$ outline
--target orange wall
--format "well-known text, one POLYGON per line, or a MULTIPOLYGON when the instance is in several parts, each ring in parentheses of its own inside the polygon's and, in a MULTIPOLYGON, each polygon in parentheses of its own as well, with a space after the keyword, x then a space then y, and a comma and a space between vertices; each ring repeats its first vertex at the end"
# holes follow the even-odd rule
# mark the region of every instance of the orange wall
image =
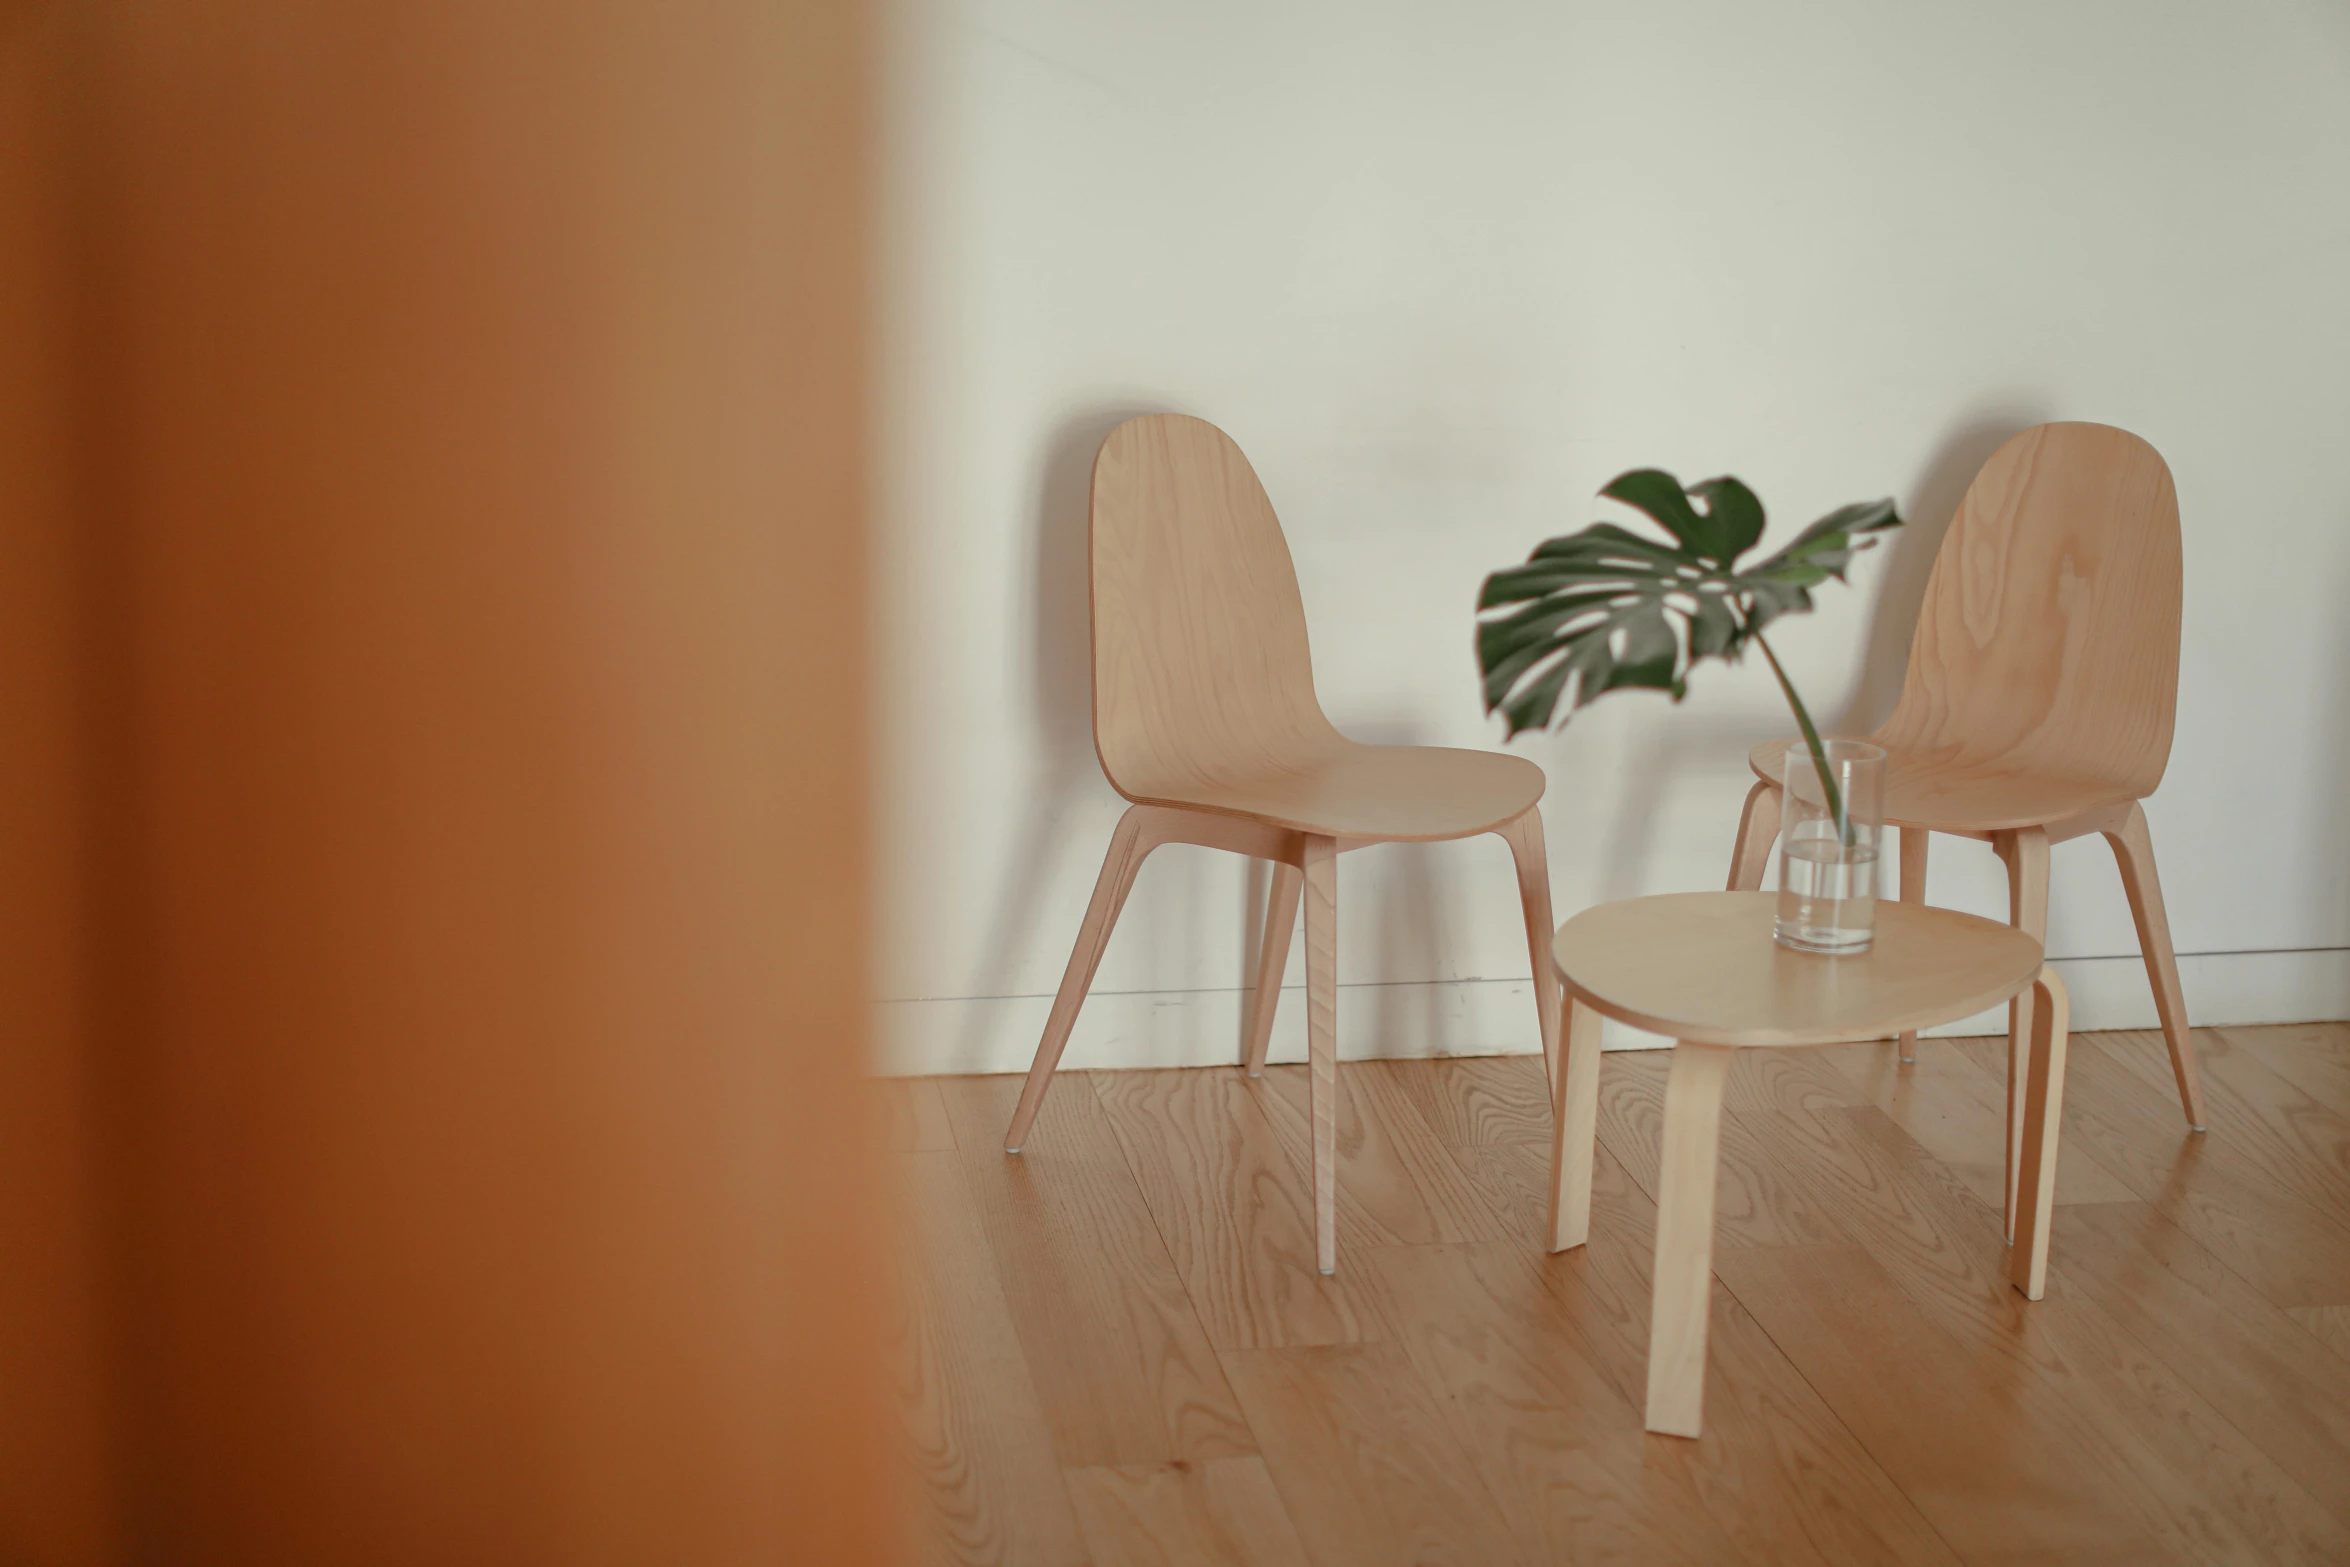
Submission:
MULTIPOLYGON (((34 1067, 60 1130, 90 1104, 98 1130, 35 1172, 50 1192, 5 1237, 46 1258, 48 1318, 0 1318, 2 1369, 37 1351, 75 1444, 42 1460, 79 1478, 7 1526, 38 1561, 104 1560, 116 1525, 138 1558, 172 1562, 849 1563, 879 1559, 875 1163, 857 1090, 866 1047, 863 378, 868 38, 859 6, 693 0, 657 7, 284 0, 272 4, 98 6, 62 74, 12 77, 16 115, 58 80, 75 85, 53 162, 0 172, 2 201, 71 169, 64 240, 82 282, 71 353, 30 394, 76 421, 64 469, 10 445, 36 527, 9 557, 81 541, 88 566, 11 588, 62 627, 38 646, 11 614, 7 717, 46 724, 47 783, 8 796, 7 852, 39 861, 37 926, 63 957, 12 955, 6 981, 58 1043, 34 1067), (76 811, 95 812, 97 853, 72 860, 76 811), (91 907, 89 965, 63 950, 91 907)), ((4 276, 19 302, 57 284, 39 242, 20 242, 4 276)), ((0 1413, 0 1458, 35 1447, 31 1411, 0 1413)), ((49 345, 56 317, 17 307, 6 322, 49 345)))

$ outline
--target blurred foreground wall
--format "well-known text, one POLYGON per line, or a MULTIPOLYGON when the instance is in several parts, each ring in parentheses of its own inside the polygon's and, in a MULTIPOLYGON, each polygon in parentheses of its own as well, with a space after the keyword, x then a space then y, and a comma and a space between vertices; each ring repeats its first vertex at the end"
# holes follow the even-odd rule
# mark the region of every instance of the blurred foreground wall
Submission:
POLYGON ((663 5, 207 3, 0 4, 0 1563, 856 1563, 879 1560, 879 1208, 857 1080, 865 1055, 864 386, 869 30, 859 5, 692 0, 663 5))

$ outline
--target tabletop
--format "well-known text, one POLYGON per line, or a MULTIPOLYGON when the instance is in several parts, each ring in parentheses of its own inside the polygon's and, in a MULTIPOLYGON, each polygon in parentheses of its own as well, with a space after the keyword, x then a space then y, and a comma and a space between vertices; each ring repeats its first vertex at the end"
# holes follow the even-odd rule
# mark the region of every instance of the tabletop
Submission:
POLYGON ((1824 956, 1793 951, 1772 940, 1777 894, 1769 892, 1708 892, 1654 896, 1598 905, 1561 925, 1552 944, 1555 962, 1573 997, 1607 1017, 1687 1042, 1735 1046, 1817 1045, 1880 1038, 1950 1022, 2006 1001, 2030 983, 2045 960, 2040 942, 2011 926, 1946 909, 1879 900, 1874 945, 1863 955, 1824 956))

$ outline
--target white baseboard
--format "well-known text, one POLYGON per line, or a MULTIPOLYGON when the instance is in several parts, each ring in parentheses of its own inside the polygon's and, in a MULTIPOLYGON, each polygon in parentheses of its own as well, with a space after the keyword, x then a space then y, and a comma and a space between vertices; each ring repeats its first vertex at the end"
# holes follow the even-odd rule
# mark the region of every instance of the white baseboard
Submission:
MULTIPOLYGON (((1342 1058, 1402 1058, 1530 1053, 1539 1050, 1530 979, 1350 984, 1339 986, 1340 1048, 1342 1058)), ((1225 1065, 1238 1060, 1245 993, 1238 990, 1097 993, 1088 998, 1062 1060, 1071 1069, 1225 1065)), ((879 1004, 879 1071, 892 1076, 1026 1071, 1053 999, 1039 995, 885 1001, 879 1004)), ((2185 956, 2180 961, 2182 985, 2196 1027, 2350 1019, 2350 948, 2185 956)), ((2134 955, 2055 960, 2071 994, 2075 1029, 2152 1028, 2157 1022, 2143 966, 2134 955)), ((1306 1055, 1303 987, 1284 989, 1269 1054, 1274 1062, 1302 1061, 1306 1055)), ((2004 1034, 2004 1008, 1937 1028, 1933 1035, 2004 1034)), ((1603 1041, 1608 1049, 1659 1047, 1668 1040, 1610 1023, 1603 1041)))

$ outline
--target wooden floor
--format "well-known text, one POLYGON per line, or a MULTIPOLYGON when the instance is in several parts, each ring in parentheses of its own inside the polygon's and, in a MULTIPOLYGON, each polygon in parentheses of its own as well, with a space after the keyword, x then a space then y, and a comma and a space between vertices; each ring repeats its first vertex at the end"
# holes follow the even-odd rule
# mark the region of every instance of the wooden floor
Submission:
POLYGON ((2049 1296, 2029 1305, 2007 1285, 1998 1217, 2004 1041, 1926 1041, 1904 1069, 1889 1044, 1745 1053, 1728 1090, 1704 1439, 1647 1437, 1640 1423, 1663 1053, 1612 1053, 1603 1062, 1599 1166, 1590 1245, 1554 1258, 1540 1252, 1548 1118, 1537 1057, 1343 1065, 1339 1275, 1314 1273, 1304 1069, 1063 1073, 1021 1158, 997 1148, 1020 1082, 1009 1076, 886 1083, 910 1201, 900 1391, 920 1562, 1383 1567, 1388 1564, 2020 1562, 2079 1563, 2350 1562, 2350 1024, 2198 1031, 2212 1131, 2186 1134, 2158 1034, 2075 1036, 2049 1296))

